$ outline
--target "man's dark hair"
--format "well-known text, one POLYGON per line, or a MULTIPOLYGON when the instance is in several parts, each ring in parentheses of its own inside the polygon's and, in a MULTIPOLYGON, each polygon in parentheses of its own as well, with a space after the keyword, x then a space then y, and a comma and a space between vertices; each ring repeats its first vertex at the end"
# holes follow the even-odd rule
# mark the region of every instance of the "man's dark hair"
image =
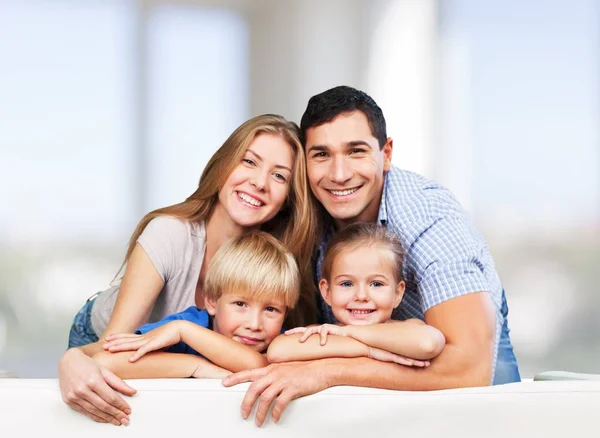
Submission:
POLYGON ((383 147, 387 139, 385 118, 381 109, 371 97, 364 92, 348 86, 337 86, 314 96, 310 98, 305 111, 302 117, 300 125, 303 143, 305 144, 306 132, 309 128, 316 127, 332 121, 336 117, 341 114, 357 111, 361 111, 366 116, 373 136, 378 140, 380 148, 383 147))

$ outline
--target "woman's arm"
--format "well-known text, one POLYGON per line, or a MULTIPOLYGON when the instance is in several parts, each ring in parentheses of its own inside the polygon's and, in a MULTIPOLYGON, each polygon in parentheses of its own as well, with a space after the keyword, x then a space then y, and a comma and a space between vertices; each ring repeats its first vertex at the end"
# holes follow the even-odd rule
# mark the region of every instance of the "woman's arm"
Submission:
POLYGON ((105 352, 99 352, 93 357, 98 363, 114 373, 122 379, 168 378, 185 378, 189 377, 202 378, 223 378, 231 374, 231 372, 215 365, 207 360, 195 355, 187 354, 156 352, 150 353, 133 363, 129 361, 130 354, 126 352, 115 353, 105 352))
POLYGON ((428 360, 432 359, 441 353, 445 345, 445 338, 441 331, 416 319, 412 319, 404 321, 396 321, 387 323, 359 326, 345 326, 347 336, 370 346, 411 358, 422 360, 428 360))

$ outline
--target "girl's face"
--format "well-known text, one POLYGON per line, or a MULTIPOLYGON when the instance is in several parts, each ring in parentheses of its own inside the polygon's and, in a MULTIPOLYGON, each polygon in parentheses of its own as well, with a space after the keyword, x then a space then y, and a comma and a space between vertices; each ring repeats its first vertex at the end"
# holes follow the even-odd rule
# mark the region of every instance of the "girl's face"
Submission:
POLYGON ((395 278, 394 256, 388 248, 376 245, 369 245, 350 250, 342 250, 334 259, 329 279, 321 279, 319 286, 324 299, 331 307, 334 315, 339 322, 345 325, 366 325, 387 322, 390 318, 393 310, 399 305, 405 290, 405 285, 403 281, 398 282, 395 278))
POLYGON ((246 228, 256 228, 273 218, 283 207, 290 189, 294 159, 294 153, 292 147, 281 137, 277 135, 264 133, 257 136, 250 145, 243 156, 242 160, 232 172, 219 192, 219 201, 215 207, 215 213, 219 215, 220 220, 230 219, 235 225, 246 228))

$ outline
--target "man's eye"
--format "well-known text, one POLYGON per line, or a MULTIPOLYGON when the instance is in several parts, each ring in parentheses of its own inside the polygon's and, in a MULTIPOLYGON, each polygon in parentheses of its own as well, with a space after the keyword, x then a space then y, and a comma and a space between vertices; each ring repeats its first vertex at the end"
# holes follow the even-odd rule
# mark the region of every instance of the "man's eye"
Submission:
POLYGON ((351 155, 352 154, 363 153, 366 151, 364 149, 360 148, 354 148, 350 150, 351 155))
POLYGON ((327 156, 325 152, 316 152, 313 156, 313 157, 318 158, 326 157, 327 156))

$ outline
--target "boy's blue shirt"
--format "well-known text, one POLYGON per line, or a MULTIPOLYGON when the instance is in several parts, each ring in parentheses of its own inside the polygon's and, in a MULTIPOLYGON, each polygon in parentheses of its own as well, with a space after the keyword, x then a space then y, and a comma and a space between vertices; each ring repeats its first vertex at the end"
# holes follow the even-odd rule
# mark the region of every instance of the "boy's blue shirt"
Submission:
MULTIPOLYGON (((145 324, 135 331, 136 334, 144 334, 165 324, 171 321, 180 320, 189 321, 200 326, 212 330, 212 322, 210 316, 207 311, 194 306, 191 306, 181 312, 170 315, 156 322, 145 324)), ((183 342, 179 342, 163 351, 174 353, 181 353, 192 354, 203 357, 202 355, 183 342)))

